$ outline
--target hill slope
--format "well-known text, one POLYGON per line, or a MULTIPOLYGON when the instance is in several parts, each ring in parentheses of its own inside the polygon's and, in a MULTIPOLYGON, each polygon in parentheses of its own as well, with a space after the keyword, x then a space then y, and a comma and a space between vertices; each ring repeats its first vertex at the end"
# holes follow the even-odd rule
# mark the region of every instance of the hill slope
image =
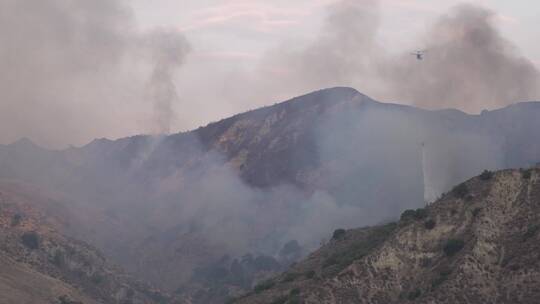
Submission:
POLYGON ((62 233, 85 241, 99 248, 109 258, 132 272, 164 289, 184 295, 195 303, 212 303, 213 299, 241 291, 291 261, 279 255, 287 244, 296 240, 304 253, 314 248, 326 234, 339 226, 347 228, 376 224, 399 216, 402 210, 422 206, 426 197, 424 179, 429 181, 430 194, 427 199, 446 191, 454 184, 488 169, 530 166, 540 160, 540 103, 521 103, 479 115, 469 115, 456 110, 428 111, 404 105, 379 103, 351 88, 333 88, 315 92, 267 107, 232 116, 193 131, 165 136, 137 136, 115 140, 99 139, 83 147, 54 151, 45 150, 26 140, 0 147, 0 179, 21 181, 55 194, 54 205, 46 199, 36 208, 67 222, 58 228, 62 233), (249 255, 263 263, 256 267, 246 260, 245 281, 208 282, 207 269, 225 270, 224 278, 231 278, 234 264, 249 255), (208 296, 193 296, 193 286, 214 286, 208 296), (271 261, 269 268, 264 261, 271 261))
POLYGON ((62 304, 75 303, 91 304, 96 303, 144 303, 151 304, 167 298, 158 292, 126 275, 119 268, 108 263, 102 254, 88 244, 62 235, 57 230, 65 221, 61 218, 40 212, 34 205, 36 201, 32 201, 32 189, 28 187, 24 197, 7 190, 3 184, 0 188, 0 295, 0 303, 58 303, 62 304))
POLYGON ((537 303, 540 292, 540 179, 540 169, 525 170, 507 170, 476 177, 460 185, 427 208, 404 212, 399 222, 376 227, 355 229, 335 234, 335 238, 282 275, 258 285, 253 293, 232 302, 239 303, 447 303, 537 303))

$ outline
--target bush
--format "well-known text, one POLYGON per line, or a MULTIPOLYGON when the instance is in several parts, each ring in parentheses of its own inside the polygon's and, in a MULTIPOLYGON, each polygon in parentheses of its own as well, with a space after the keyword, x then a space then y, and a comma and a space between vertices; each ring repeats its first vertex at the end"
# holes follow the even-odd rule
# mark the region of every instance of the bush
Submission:
POLYGON ((288 297, 286 296, 281 296, 277 298, 272 301, 271 304, 283 304, 287 303, 288 299, 288 297))
POLYGON ((480 180, 486 181, 489 180, 493 177, 493 172, 492 172, 488 170, 484 170, 479 176, 480 180))
POLYGON ((91 280, 94 284, 98 285, 102 283, 104 281, 104 277, 102 275, 95 273, 94 273, 91 278, 91 280))
POLYGON ((460 198, 464 198, 469 192, 469 190, 466 184, 464 183, 461 184, 453 188, 452 192, 456 197, 460 198))
POLYGON ((290 289, 289 295, 292 296, 296 296, 300 294, 301 292, 300 288, 295 288, 291 290, 290 289))
POLYGON ((453 256, 464 248, 465 243, 463 240, 459 239, 449 239, 446 243, 443 249, 446 255, 449 256, 453 256))
POLYGON ((334 256, 330 256, 332 257, 327 258, 323 263, 322 267, 325 268, 335 265, 339 263, 338 259, 334 256))
POLYGON ((477 217, 481 211, 483 209, 479 208, 475 208, 472 212, 473 217, 477 217))
POLYGON ((22 220, 22 215, 17 213, 18 214, 14 214, 11 220, 11 226, 14 227, 19 225, 22 220))
POLYGON ((61 304, 82 304, 82 302, 75 301, 71 300, 68 296, 64 295, 58 298, 58 302, 61 304))
POLYGON ((425 228, 429 230, 433 229, 436 225, 436 222, 434 220, 431 219, 427 220, 424 224, 425 228))
POLYGON ((531 177, 532 171, 531 169, 527 169, 527 170, 522 171, 522 178, 525 179, 530 179, 531 177))
POLYGON ((254 288, 255 293, 261 293, 261 292, 269 289, 275 286, 275 282, 274 282, 271 280, 266 280, 268 281, 264 281, 256 285, 254 288))
POLYGON ((293 297, 288 300, 287 304, 301 304, 303 303, 301 298, 299 297, 293 297))
POLYGON ((401 218, 403 220, 410 219, 421 220, 427 217, 428 215, 428 211, 424 208, 419 208, 415 210, 411 209, 406 210, 402 213, 401 218))
POLYGON ((297 273, 293 273, 289 272, 290 273, 286 273, 282 281, 283 282, 291 282, 297 279, 297 278, 301 275, 297 273))
POLYGON ((337 240, 343 238, 345 236, 346 232, 346 230, 344 229, 337 229, 333 232, 332 239, 333 239, 337 240))
POLYGON ((530 226, 529 226, 523 237, 524 239, 525 240, 526 240, 535 236, 540 230, 540 225, 532 225, 530 226))
POLYGON ((53 264, 57 266, 57 267, 61 267, 64 265, 65 259, 63 252, 61 250, 57 249, 55 252, 52 260, 53 264))
POLYGON ((39 237, 36 232, 25 232, 21 237, 21 242, 22 240, 23 245, 32 250, 38 249, 39 247, 39 237))
POLYGON ((302 300, 297 296, 292 296, 294 297, 289 297, 289 299, 287 303, 288 304, 301 304, 302 302, 302 300))
POLYGON ((413 291, 409 292, 408 296, 407 297, 408 300, 413 301, 419 297, 421 296, 421 290, 417 288, 413 291))
POLYGON ((311 270, 307 272, 306 271, 305 276, 306 278, 310 279, 314 277, 315 277, 316 273, 314 270, 311 270))
POLYGON ((449 270, 444 270, 440 272, 438 277, 432 282, 432 288, 434 289, 441 285, 442 284, 447 280, 451 273, 451 271, 449 270))

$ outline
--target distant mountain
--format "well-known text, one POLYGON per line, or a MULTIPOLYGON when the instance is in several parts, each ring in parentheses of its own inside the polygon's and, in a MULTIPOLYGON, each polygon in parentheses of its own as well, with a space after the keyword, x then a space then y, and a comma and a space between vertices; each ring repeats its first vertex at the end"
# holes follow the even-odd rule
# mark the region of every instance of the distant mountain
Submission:
POLYGON ((165 136, 137 136, 116 140, 98 139, 82 147, 53 151, 41 148, 26 140, 0 147, 0 180, 23 182, 56 194, 58 204, 36 206, 52 214, 62 211, 70 225, 63 226, 61 232, 96 246, 107 256, 133 273, 169 291, 173 291, 195 303, 215 303, 228 294, 238 294, 291 263, 290 257, 282 255, 287 244, 298 243, 300 256, 315 247, 334 229, 376 224, 396 218, 405 209, 416 208, 451 188, 455 184, 488 169, 527 167, 540 159, 540 102, 520 103, 501 109, 472 116, 456 110, 429 111, 405 105, 379 103, 351 88, 333 88, 315 92, 273 105, 233 116, 192 131, 165 136), (240 267, 245 278, 240 282, 230 279, 240 267), (262 264, 241 263, 243 256, 250 257, 262 264), (223 274, 220 280, 211 281, 213 271, 223 274))
POLYGON ((540 207, 540 169, 526 170, 509 170, 493 173, 487 172, 457 186, 439 200, 426 208, 405 211, 398 222, 377 226, 347 230, 336 230, 333 239, 284 273, 258 284, 252 292, 228 303, 248 304, 293 303, 316 304, 365 303, 537 303, 540 295, 540 207))

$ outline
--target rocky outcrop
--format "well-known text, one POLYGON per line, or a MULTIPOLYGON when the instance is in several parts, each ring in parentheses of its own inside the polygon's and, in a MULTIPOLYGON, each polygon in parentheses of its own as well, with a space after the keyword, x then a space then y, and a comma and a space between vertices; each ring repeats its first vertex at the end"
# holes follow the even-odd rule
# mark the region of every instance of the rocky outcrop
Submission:
POLYGON ((404 212, 399 222, 382 226, 350 230, 338 238, 331 241, 283 274, 257 286, 253 292, 239 299, 231 300, 231 303, 382 303, 537 303, 540 295, 540 169, 506 170, 494 173, 487 172, 456 187, 436 202, 426 208, 404 212))

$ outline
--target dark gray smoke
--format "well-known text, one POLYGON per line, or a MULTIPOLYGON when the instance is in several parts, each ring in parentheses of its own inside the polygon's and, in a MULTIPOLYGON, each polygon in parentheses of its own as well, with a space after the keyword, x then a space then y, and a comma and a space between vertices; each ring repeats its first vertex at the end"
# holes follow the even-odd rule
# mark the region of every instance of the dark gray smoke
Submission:
POLYGON ((424 43, 419 44, 426 46, 427 53, 424 61, 418 63, 409 55, 393 59, 384 66, 381 80, 388 84, 391 98, 431 108, 456 108, 473 112, 488 108, 501 107, 515 102, 531 100, 539 97, 540 74, 529 60, 520 56, 515 47, 501 35, 494 25, 494 13, 484 8, 464 4, 456 7, 450 12, 439 19, 429 32, 424 43))
POLYGON ((488 9, 468 4, 458 5, 442 16, 433 24, 425 37, 417 41, 418 47, 427 50, 425 60, 419 62, 411 53, 416 50, 403 50, 392 56, 377 40, 379 24, 378 2, 344 0, 328 7, 328 16, 321 32, 315 41, 301 47, 295 47, 295 42, 288 42, 268 54, 263 61, 262 69, 266 76, 277 69, 280 74, 274 79, 264 79, 273 90, 279 87, 294 95, 303 91, 332 86, 350 86, 379 100, 413 104, 429 108, 456 108, 471 112, 479 112, 484 109, 491 109, 517 102, 540 98, 540 74, 532 62, 521 56, 515 47, 501 35, 494 22, 495 14, 488 9))
POLYGON ((154 130, 165 131, 172 118, 171 105, 174 101, 175 93, 170 78, 182 63, 188 49, 187 44, 181 33, 174 31, 156 31, 145 33, 139 29, 129 8, 120 0, 46 0, 42 1, 20 0, 6 0, 0 2, 0 66, 2 70, 0 77, 0 122, 0 142, 14 141, 21 136, 27 136, 47 146, 62 146, 67 143, 78 144, 85 143, 98 136, 121 137, 127 134, 144 133, 154 130), (154 101, 150 104, 146 98, 154 95, 154 101), (145 90, 148 86, 153 93, 148 94, 145 90), (155 108, 155 117, 150 116, 155 108))

